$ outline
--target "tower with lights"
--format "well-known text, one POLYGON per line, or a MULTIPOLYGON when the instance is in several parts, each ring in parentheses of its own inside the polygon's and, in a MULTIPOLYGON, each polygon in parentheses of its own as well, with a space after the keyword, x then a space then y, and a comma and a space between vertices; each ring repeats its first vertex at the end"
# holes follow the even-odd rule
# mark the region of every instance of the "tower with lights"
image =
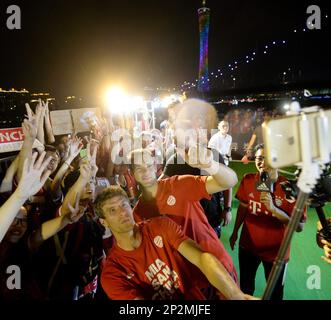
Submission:
POLYGON ((209 34, 210 14, 210 9, 206 7, 206 0, 202 0, 202 7, 198 9, 199 24, 200 42, 199 70, 198 89, 201 92, 207 92, 209 89, 209 83, 208 78, 209 80, 208 65, 208 38, 209 34))

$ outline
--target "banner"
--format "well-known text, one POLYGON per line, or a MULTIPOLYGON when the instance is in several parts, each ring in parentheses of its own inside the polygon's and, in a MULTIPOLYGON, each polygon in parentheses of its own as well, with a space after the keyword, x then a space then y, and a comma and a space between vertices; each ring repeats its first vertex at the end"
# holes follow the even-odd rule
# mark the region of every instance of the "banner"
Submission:
MULTIPOLYGON (((12 128, 0 129, 0 153, 19 151, 23 145, 24 137, 23 131, 21 127, 17 127, 19 128, 12 128)), ((40 142, 40 141, 36 139, 33 145, 33 148, 44 148, 44 147, 40 142)))
POLYGON ((71 110, 60 110, 56 111, 51 111, 50 114, 53 131, 54 136, 55 135, 59 135, 73 133, 74 129, 71 114, 71 110))
POLYGON ((96 116, 100 116, 101 114, 100 109, 96 108, 86 108, 82 109, 75 109, 71 110, 71 112, 73 123, 74 128, 77 133, 79 132, 83 132, 90 131, 89 124, 92 124, 95 120, 96 116))
POLYGON ((101 115, 100 109, 96 108, 84 108, 80 109, 63 110, 53 111, 50 112, 51 121, 54 135, 60 135, 67 134, 75 132, 77 133, 90 131, 89 124, 93 123, 93 122, 96 117, 101 115))

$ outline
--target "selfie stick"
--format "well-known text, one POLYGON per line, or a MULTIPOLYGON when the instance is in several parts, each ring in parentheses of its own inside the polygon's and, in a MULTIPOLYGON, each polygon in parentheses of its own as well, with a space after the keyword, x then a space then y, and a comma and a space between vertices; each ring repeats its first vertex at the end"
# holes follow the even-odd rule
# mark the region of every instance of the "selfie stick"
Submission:
POLYGON ((328 128, 328 119, 324 114, 323 110, 320 110, 320 114, 317 119, 317 134, 320 159, 312 161, 312 147, 310 139, 310 131, 309 122, 306 114, 302 111, 299 123, 300 149, 302 162, 297 164, 298 166, 303 167, 297 183, 300 191, 288 225, 280 248, 269 277, 262 299, 265 300, 270 300, 272 294, 281 272, 285 264, 285 260, 284 259, 289 248, 294 233, 297 229, 310 193, 312 192, 321 174, 320 165, 329 162, 329 149, 327 140, 328 128))

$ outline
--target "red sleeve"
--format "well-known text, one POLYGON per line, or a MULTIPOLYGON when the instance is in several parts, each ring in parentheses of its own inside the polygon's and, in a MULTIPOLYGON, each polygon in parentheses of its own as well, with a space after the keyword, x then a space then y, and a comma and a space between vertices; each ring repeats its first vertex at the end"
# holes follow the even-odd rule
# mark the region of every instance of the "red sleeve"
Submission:
POLYGON ((121 267, 117 264, 113 262, 108 262, 110 263, 106 263, 101 275, 101 284, 105 292, 110 299, 115 300, 134 300, 134 299, 142 296, 135 286, 133 282, 130 282, 127 278, 127 274, 124 273, 121 267))
POLYGON ((236 194, 236 198, 241 202, 247 204, 249 201, 248 197, 249 191, 247 188, 248 186, 249 181, 249 177, 245 175, 241 182, 236 194))
POLYGON ((161 217, 153 218, 150 223, 151 223, 151 227, 155 230, 159 229, 159 232, 162 233, 169 244, 176 250, 177 250, 180 244, 184 241, 190 238, 183 234, 183 232, 180 226, 168 217, 163 216, 161 217))
POLYGON ((171 182, 173 188, 176 193, 186 200, 191 201, 199 201, 204 198, 210 200, 211 198, 210 194, 207 193, 206 186, 206 181, 209 176, 203 176, 183 175, 179 175, 181 176, 176 176, 169 178, 171 182))

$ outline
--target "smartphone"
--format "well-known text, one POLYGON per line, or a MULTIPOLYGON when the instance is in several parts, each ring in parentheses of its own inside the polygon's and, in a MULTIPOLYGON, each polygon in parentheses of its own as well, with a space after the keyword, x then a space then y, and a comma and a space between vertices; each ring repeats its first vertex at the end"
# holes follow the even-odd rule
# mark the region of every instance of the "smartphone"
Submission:
MULTIPOLYGON (((275 168, 280 168, 293 165, 302 162, 301 155, 300 144, 299 121, 301 117, 300 115, 292 115, 277 119, 265 121, 262 125, 262 131, 265 148, 265 160, 268 166, 275 168)), ((320 125, 320 112, 307 113, 307 118, 309 122, 311 146, 312 155, 315 160, 321 157, 319 153, 318 138, 318 132, 320 125)), ((323 110, 328 120, 328 131, 327 133, 328 149, 329 156, 331 153, 331 110, 323 110)))
POLYGON ((81 149, 80 154, 80 156, 82 159, 86 157, 87 155, 87 149, 85 148, 86 149, 81 149))

